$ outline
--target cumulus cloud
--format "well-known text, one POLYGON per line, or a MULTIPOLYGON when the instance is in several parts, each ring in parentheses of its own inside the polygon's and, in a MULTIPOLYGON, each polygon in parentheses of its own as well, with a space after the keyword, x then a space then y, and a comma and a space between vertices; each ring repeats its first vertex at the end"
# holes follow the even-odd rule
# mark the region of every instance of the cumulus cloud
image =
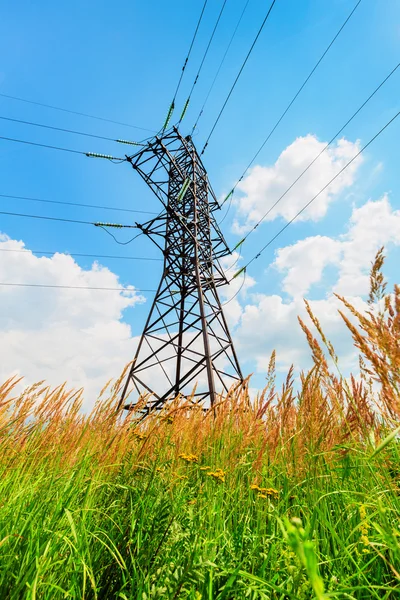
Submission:
MULTIPOLYGON (((282 152, 273 166, 254 166, 237 188, 243 195, 236 201, 237 215, 233 225, 234 232, 241 234, 249 230, 271 207, 306 168, 321 152, 327 143, 319 140, 316 136, 310 134, 298 138, 282 152)), ((281 216, 287 222, 332 179, 360 149, 359 141, 353 142, 342 138, 326 150, 268 215, 265 220, 271 221, 281 216)), ((308 220, 317 221, 324 217, 330 204, 345 190, 354 183, 355 177, 362 160, 360 155, 297 219, 304 221, 308 220)))
POLYGON ((282 248, 278 250, 274 264, 278 271, 286 274, 282 282, 282 289, 293 297, 306 295, 310 289, 311 285, 320 281, 325 267, 331 264, 338 264, 341 254, 341 243, 338 241, 326 236, 313 236, 300 241, 293 245, 282 248))
POLYGON ((348 226, 348 231, 336 239, 326 236, 313 236, 299 241, 292 245, 282 248, 277 251, 273 266, 284 276, 282 282, 282 289, 293 297, 304 296, 309 292, 312 285, 320 281, 324 270, 329 265, 337 266, 338 272, 338 278, 331 286, 327 286, 327 292, 333 291, 343 295, 355 295, 362 296, 368 293, 369 287, 369 272, 371 263, 378 249, 383 245, 387 246, 391 244, 400 245, 400 211, 392 209, 387 194, 377 201, 368 200, 362 207, 353 209, 348 226))
POLYGON ((370 200, 359 208, 354 209, 350 221, 348 232, 341 237, 342 248, 342 259, 340 263, 340 276, 334 287, 334 291, 340 294, 367 294, 369 287, 369 273, 370 265, 378 249, 383 245, 389 248, 391 244, 400 246, 400 210, 393 210, 387 194, 377 201, 370 200))
MULTIPOLYGON (((311 365, 310 351, 304 334, 298 322, 298 315, 312 329, 312 323, 305 309, 303 300, 299 297, 286 303, 280 295, 259 295, 256 302, 245 306, 240 323, 235 335, 239 353, 249 361, 255 361, 257 372, 266 373, 272 349, 276 350, 278 368, 286 372, 292 363, 298 371, 311 365)), ((351 338, 338 312, 339 307, 343 311, 343 306, 335 296, 331 296, 327 299, 310 301, 311 309, 317 317, 327 338, 331 340, 344 366, 350 368, 357 364, 356 354, 351 338)), ((358 310, 363 311, 367 309, 367 303, 359 297, 349 297, 349 299, 358 310)))
MULTIPOLYGON (((134 290, 127 292, 0 286, 0 333, 2 341, 2 358, 0 368, 0 380, 15 374, 25 377, 24 383, 28 384, 44 379, 53 386, 67 381, 69 387, 85 387, 85 405, 91 405, 100 390, 108 379, 119 375, 126 362, 131 360, 136 340, 132 338, 130 326, 122 320, 125 310, 146 299, 134 290)), ((90 270, 84 270, 69 255, 57 254, 51 257, 38 257, 28 252, 2 252, 0 264, 0 282, 39 283, 52 286, 122 287, 114 273, 97 263, 93 264, 90 270)), ((0 235, 0 249, 5 250, 24 250, 23 242, 9 239, 6 235, 0 235)))
POLYGON ((311 324, 304 307, 303 296, 309 294, 311 286, 320 281, 326 265, 334 265, 337 269, 337 275, 333 277, 329 285, 325 284, 326 297, 319 300, 310 300, 311 309, 318 318, 325 333, 333 343, 345 369, 354 369, 357 365, 357 355, 351 337, 337 311, 344 308, 333 292, 343 295, 361 312, 369 309, 365 297, 369 290, 369 270, 377 251, 383 244, 388 251, 392 245, 400 245, 400 210, 393 210, 385 194, 381 199, 374 201, 370 200, 360 207, 354 209, 348 225, 348 230, 336 239, 325 236, 313 236, 278 250, 273 265, 282 275, 281 288, 292 297, 285 301, 281 295, 253 295, 250 302, 244 307, 235 335, 240 354, 250 361, 255 361, 258 372, 266 372, 271 351, 277 350, 277 363, 284 371, 292 363, 298 368, 305 368, 310 362, 310 353, 303 333, 297 321, 298 314, 307 323, 311 324))

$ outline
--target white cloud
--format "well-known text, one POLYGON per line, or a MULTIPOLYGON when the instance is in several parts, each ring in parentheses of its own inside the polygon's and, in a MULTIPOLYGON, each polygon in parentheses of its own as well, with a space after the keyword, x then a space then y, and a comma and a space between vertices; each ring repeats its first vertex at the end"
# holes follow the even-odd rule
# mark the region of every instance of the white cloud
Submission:
MULTIPOLYGON (((318 140, 313 134, 298 138, 282 152, 274 165, 269 167, 255 166, 237 187, 244 195, 236 200, 237 216, 232 229, 240 234, 250 229, 270 208, 322 150, 327 143, 318 140)), ((359 150, 359 141, 354 143, 343 138, 327 149, 267 216, 266 220, 271 221, 280 216, 287 222, 332 179, 359 150)), ((309 220, 316 221, 324 217, 331 202, 354 183, 356 173, 362 161, 362 157, 358 157, 297 219, 304 221, 309 220)))
POLYGON ((354 209, 350 219, 349 230, 342 238, 342 259, 340 263, 340 276, 333 290, 340 294, 367 294, 369 287, 369 272, 371 263, 378 249, 383 245, 387 246, 391 244, 400 245, 400 210, 393 210, 386 194, 379 201, 370 200, 359 208, 354 209))
MULTIPOLYGON (((240 325, 235 334, 238 350, 248 361, 255 361, 257 372, 266 373, 271 352, 275 348, 278 369, 286 371, 292 363, 297 370, 304 369, 311 365, 311 353, 304 334, 298 322, 298 315, 313 331, 313 326, 305 308, 303 300, 298 298, 286 303, 279 295, 263 295, 258 297, 256 304, 247 305, 244 309, 240 325)), ((337 353, 341 358, 342 367, 348 368, 356 363, 357 354, 354 348, 351 337, 339 314, 337 309, 346 310, 336 297, 331 296, 327 299, 310 301, 310 307, 318 319, 327 338, 331 340, 337 353)), ((367 304, 359 297, 350 297, 349 299, 358 310, 363 311, 367 309, 367 304)))
POLYGON ((315 236, 301 240, 293 245, 282 248, 278 250, 274 264, 278 271, 287 273, 282 282, 282 289, 293 297, 298 296, 304 296, 309 290, 311 285, 320 281, 324 268, 330 264, 338 264, 341 253, 341 245, 338 241, 326 236, 315 236))
MULTIPOLYGON (((29 384, 43 379, 51 385, 58 385, 66 380, 69 387, 85 387, 85 405, 92 405, 97 394, 108 379, 117 377, 126 363, 131 360, 136 340, 132 339, 130 326, 122 321, 124 311, 145 299, 133 291, 129 292, 18 287, 0 286, 0 333, 2 341, 2 358, 0 368, 0 379, 3 380, 13 374, 24 376, 24 383, 29 384)), ((56 254, 50 258, 34 256, 31 252, 3 252, 0 263, 0 282, 39 283, 49 285, 108 287, 121 287, 117 275, 95 262, 90 270, 84 270, 68 255, 56 254)), ((24 243, 0 235, 0 248, 19 250, 24 249, 24 243)))
POLYGON ((337 281, 325 290, 328 292, 332 290, 343 295, 354 295, 361 296, 367 294, 369 290, 369 273, 372 262, 378 249, 383 245, 400 244, 400 211, 392 209, 388 198, 385 194, 381 199, 374 201, 370 200, 359 208, 354 208, 349 222, 348 231, 336 239, 325 236, 316 236, 310 237, 278 250, 273 265, 284 277, 282 281, 282 289, 293 297, 304 296, 308 293, 312 285, 320 281, 324 270, 329 264, 337 267, 339 275, 337 281))
POLYGON ((335 265, 338 272, 329 285, 325 284, 326 298, 319 300, 310 300, 311 308, 319 320, 327 337, 331 339, 345 369, 357 367, 357 355, 350 335, 337 310, 345 308, 332 292, 344 295, 361 313, 369 308, 364 298, 369 290, 369 271, 377 250, 384 244, 386 252, 393 245, 400 245, 400 210, 393 210, 386 194, 380 200, 367 202, 359 208, 355 208, 349 221, 348 231, 337 239, 326 236, 310 237, 278 250, 273 265, 283 276, 281 286, 293 299, 286 301, 278 294, 268 296, 263 294, 253 295, 252 302, 245 306, 235 335, 240 354, 250 361, 256 361, 257 372, 266 372, 271 351, 276 348, 278 366, 285 370, 292 362, 298 368, 306 368, 310 363, 310 351, 297 319, 298 314, 307 323, 311 324, 303 303, 303 296, 308 294, 312 285, 320 281, 327 265, 335 265))

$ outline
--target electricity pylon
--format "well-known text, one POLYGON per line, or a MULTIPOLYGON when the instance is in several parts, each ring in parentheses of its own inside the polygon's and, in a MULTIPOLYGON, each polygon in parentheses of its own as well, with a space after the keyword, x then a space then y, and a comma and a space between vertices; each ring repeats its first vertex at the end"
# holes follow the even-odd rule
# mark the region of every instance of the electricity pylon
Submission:
MULTIPOLYGON (((152 190, 163 205, 161 213, 150 221, 137 225, 160 249, 164 256, 163 273, 132 363, 120 401, 119 408, 123 405, 128 391, 139 395, 150 394, 147 409, 159 409, 169 400, 178 396, 191 394, 196 386, 193 398, 198 402, 207 399, 212 407, 218 394, 226 392, 235 384, 243 381, 242 374, 217 290, 228 282, 220 262, 230 252, 213 214, 220 206, 209 184, 207 173, 190 136, 183 137, 175 127, 171 130, 153 138, 145 147, 127 159, 152 190)), ((134 402, 123 406, 128 410, 134 410, 134 402)))

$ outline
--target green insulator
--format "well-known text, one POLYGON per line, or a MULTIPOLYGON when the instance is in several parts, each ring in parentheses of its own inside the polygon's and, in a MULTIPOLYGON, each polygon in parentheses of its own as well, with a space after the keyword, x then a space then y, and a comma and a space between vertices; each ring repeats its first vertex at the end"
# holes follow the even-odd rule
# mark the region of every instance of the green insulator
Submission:
POLYGON ((125 140, 121 139, 114 140, 119 143, 131 145, 136 146, 140 145, 139 144, 139 143, 132 141, 125 140))
POLYGON ((190 178, 187 178, 184 183, 177 197, 177 201, 180 202, 181 202, 189 186, 191 181, 190 178))
POLYGON ((173 111, 174 111, 175 105, 174 101, 173 101, 170 106, 166 119, 164 124, 163 129, 164 130, 166 129, 172 117, 173 111))
POLYGON ((180 122, 182 121, 187 111, 190 101, 190 97, 189 97, 186 102, 182 111, 180 118, 180 122))
POLYGON ((242 267, 239 271, 236 272, 232 278, 233 279, 234 279, 240 275, 240 274, 246 270, 246 267, 242 267))
POLYGON ((239 241, 233 249, 232 251, 234 251, 242 245, 246 239, 247 238, 243 238, 243 239, 239 241))
POLYGON ((234 193, 235 189, 233 188, 228 194, 225 198, 221 205, 221 207, 223 206, 234 193))

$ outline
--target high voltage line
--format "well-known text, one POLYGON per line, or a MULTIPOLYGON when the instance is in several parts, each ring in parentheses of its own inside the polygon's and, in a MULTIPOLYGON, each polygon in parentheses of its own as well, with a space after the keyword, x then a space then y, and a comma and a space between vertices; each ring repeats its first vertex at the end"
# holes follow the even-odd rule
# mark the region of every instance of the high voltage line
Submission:
POLYGON ((153 130, 118 121, 89 114, 87 113, 80 112, 67 109, 30 100, 2 93, 0 93, 0 97, 2 97, 27 103, 68 113, 89 118, 111 123, 145 131, 152 133, 155 133, 155 130, 153 130))
MULTIPOLYGON (((24 140, 2 136, 0 136, 0 139, 17 143, 21 143, 34 146, 39 147, 72 153, 87 156, 89 156, 93 153, 90 153, 73 149, 34 142, 28 140, 24 140)), ((107 158, 111 161, 119 161, 123 162, 127 160, 124 158, 109 156, 104 155, 103 158, 107 158)))
POLYGON ((133 289, 124 287, 118 288, 107 287, 85 286, 58 285, 44 284, 23 283, 5 282, 0 282, 0 286, 15 287, 51 288, 66 289, 72 289, 76 290, 80 289, 85 290, 98 290, 107 291, 130 292, 144 292, 153 293, 158 290, 152 289, 133 289))
POLYGON ((194 43, 202 20, 203 16, 208 0, 205 0, 196 26, 195 31, 192 38, 188 53, 184 62, 175 92, 171 106, 175 107, 175 102, 183 77, 185 70, 189 60, 194 43))
POLYGON ((360 0, 357 3, 345 20, 321 56, 299 88, 290 102, 269 133, 249 163, 225 200, 233 193, 238 185, 243 179, 245 175, 268 141, 302 91, 330 49, 333 45, 348 22, 362 1, 360 0))
POLYGON ((106 206, 98 205, 94 205, 82 203, 78 203, 61 201, 51 200, 36 198, 4 194, 0 194, 0 198, 5 198, 23 200, 38 202, 71 206, 75 206, 87 208, 93 208, 98 209, 111 210, 123 212, 135 213, 148 214, 158 214, 157 212, 132 209, 117 207, 106 206))
POLYGON ((266 248, 270 246, 272 242, 276 240, 278 236, 282 233, 297 219, 299 215, 303 213, 329 186, 375 141, 400 115, 400 111, 399 111, 377 132, 360 150, 322 189, 297 212, 295 216, 284 225, 261 249, 253 258, 249 261, 233 276, 231 280, 236 277, 241 273, 247 270, 250 264, 258 258, 259 258, 266 248))
POLYGON ((139 142, 119 139, 107 137, 80 131, 67 129, 48 125, 29 121, 21 120, 3 116, 0 115, 0 119, 12 122, 33 126, 39 127, 47 129, 69 133, 88 137, 126 144, 137 146, 143 145, 143 140, 139 142))
POLYGON ((73 149, 61 147, 45 144, 34 142, 27 140, 23 140, 2 136, 0 136, 2 140, 25 144, 49 149, 53 149, 66 152, 83 155, 89 157, 95 157, 104 158, 112 162, 116 161, 119 162, 124 162, 127 160, 126 158, 116 157, 108 155, 102 155, 94 153, 88 152, 80 151, 73 149))
POLYGON ((44 251, 25 249, 16 249, 0 248, 0 252, 21 253, 29 253, 36 254, 47 255, 51 256, 55 254, 62 254, 68 256, 74 257, 97 258, 114 259, 121 260, 132 260, 155 261, 159 262, 163 260, 159 258, 145 257, 124 256, 112 255, 90 254, 72 252, 62 251, 44 251))
MULTIPOLYGON (((143 293, 156 293, 157 289, 129 288, 125 287, 117 288, 106 287, 88 286, 74 286, 68 285, 46 284, 23 283, 7 282, 0 282, 0 286, 9 287, 20 287, 54 289, 84 290, 128 292, 143 293)), ((230 303, 239 293, 242 289, 245 282, 245 276, 241 285, 237 292, 229 299, 220 305, 224 306, 230 303)))
MULTIPOLYGON (((288 193, 303 176, 315 163, 320 157, 332 144, 350 123, 361 111, 397 70, 400 66, 399 62, 391 71, 351 116, 345 123, 334 135, 330 140, 300 174, 268 210, 257 222, 250 230, 240 242, 233 248, 236 249, 243 244, 254 231, 288 193)), ((223 219, 227 216, 225 215, 223 219)))
POLYGON ((208 145, 210 139, 221 117, 224 110, 235 87, 249 58, 260 35, 269 17, 276 0, 272 0, 271 4, 263 21, 244 60, 227 96, 214 124, 203 148, 201 154, 203 154, 208 145))
MULTIPOLYGON (((189 60, 190 56, 204 13, 208 0, 205 0, 204 4, 197 23, 191 42, 188 53, 184 62, 175 92, 171 103, 163 126, 161 131, 165 131, 172 117, 175 107, 175 103, 178 92, 180 88, 185 70, 189 60)), ((181 114, 181 119, 182 119, 186 110, 185 108, 181 114)))
POLYGON ((235 37, 246 10, 250 1, 251 0, 247 0, 247 1, 242 11, 233 33, 231 37, 225 52, 220 63, 216 73, 212 82, 200 111, 191 132, 192 136, 204 111, 206 105, 216 82, 227 55, 235 37))
POLYGON ((224 0, 221 8, 216 22, 204 53, 198 70, 193 83, 179 120, 179 124, 182 121, 185 114, 189 105, 192 94, 197 83, 209 50, 219 24, 221 18, 225 8, 227 0, 224 0))
POLYGON ((119 224, 103 223, 72 219, 57 217, 45 216, 32 214, 18 213, 4 211, 0 211, 0 214, 10 216, 28 218, 32 218, 46 220, 63 222, 81 224, 96 226, 101 227, 107 226, 121 228, 138 228, 138 225, 123 224, 119 224))

